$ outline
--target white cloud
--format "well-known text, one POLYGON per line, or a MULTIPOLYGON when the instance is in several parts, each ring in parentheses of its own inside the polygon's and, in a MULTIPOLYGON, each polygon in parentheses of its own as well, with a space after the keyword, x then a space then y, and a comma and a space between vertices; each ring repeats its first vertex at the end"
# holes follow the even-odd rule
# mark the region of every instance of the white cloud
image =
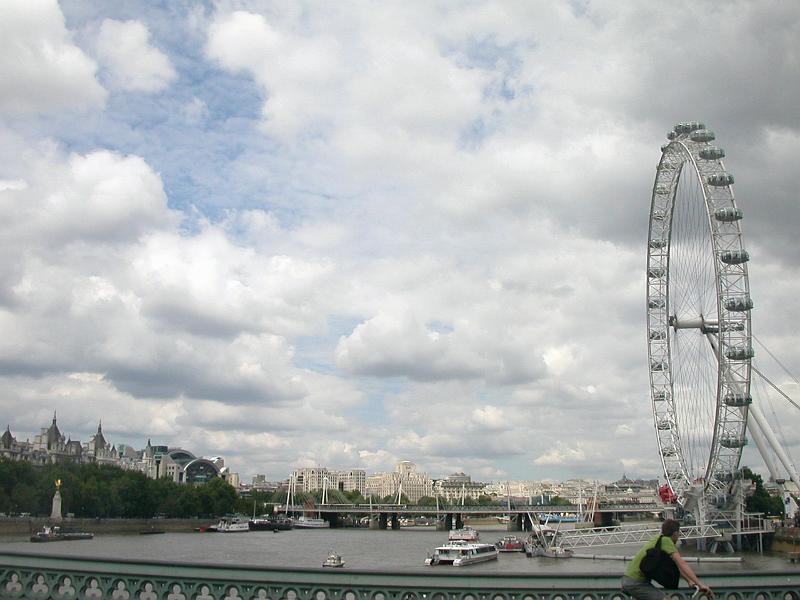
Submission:
POLYGON ((0 4, 0 81, 0 114, 18 115, 32 113, 52 113, 64 110, 86 110, 104 107, 106 92, 95 79, 96 64, 73 42, 65 26, 64 17, 56 0, 33 2, 25 0, 6 0, 0 4))
POLYGON ((106 18, 101 25, 97 40, 97 56, 107 70, 114 86, 122 90, 152 92, 162 91, 175 79, 177 75, 168 57, 158 49, 150 45, 148 28, 143 22, 135 20, 125 21, 118 21, 106 18))

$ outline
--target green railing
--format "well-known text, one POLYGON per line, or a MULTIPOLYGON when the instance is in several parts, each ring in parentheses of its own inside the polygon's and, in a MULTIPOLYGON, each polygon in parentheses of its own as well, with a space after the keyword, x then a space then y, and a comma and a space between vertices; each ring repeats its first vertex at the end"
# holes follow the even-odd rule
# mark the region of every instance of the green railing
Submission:
MULTIPOLYGON (((619 574, 484 574, 456 568, 437 568, 417 573, 393 573, 382 571, 356 571, 348 569, 284 569, 123 560, 118 561, 12 553, 0 553, 0 598, 44 600, 48 599, 169 600, 551 600, 629 600, 619 590, 619 574)), ((800 569, 777 572, 704 574, 703 579, 712 586, 720 600, 800 600, 800 569)), ((685 588, 672 594, 678 600, 690 599, 691 591, 685 588)))

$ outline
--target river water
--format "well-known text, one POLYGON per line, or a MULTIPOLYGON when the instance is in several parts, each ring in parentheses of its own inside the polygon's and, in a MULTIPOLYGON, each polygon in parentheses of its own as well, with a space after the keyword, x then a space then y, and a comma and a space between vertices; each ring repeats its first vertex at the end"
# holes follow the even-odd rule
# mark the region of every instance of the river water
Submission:
MULTIPOLYGON (((22 537, 0 539, 0 546, 6 551, 105 559, 109 558, 250 566, 318 568, 332 550, 343 556, 348 569, 410 572, 453 567, 426 567, 423 562, 429 552, 447 541, 447 532, 421 527, 410 527, 397 530, 344 529, 299 529, 278 532, 216 533, 169 533, 154 535, 97 535, 93 540, 35 544, 22 537)), ((470 572, 530 574, 534 573, 622 573, 627 563, 620 560, 527 558, 524 553, 501 553, 499 560, 467 566, 470 572)), ((721 573, 797 569, 782 556, 768 553, 741 552, 736 555, 742 557, 742 562, 704 563, 691 564, 698 573, 721 573)), ((631 546, 613 546, 575 550, 580 553, 598 555, 633 555, 638 550, 639 544, 631 546)), ((507 533, 502 526, 478 526, 481 541, 492 543, 507 533)), ((688 547, 680 550, 683 556, 709 556, 688 547)))

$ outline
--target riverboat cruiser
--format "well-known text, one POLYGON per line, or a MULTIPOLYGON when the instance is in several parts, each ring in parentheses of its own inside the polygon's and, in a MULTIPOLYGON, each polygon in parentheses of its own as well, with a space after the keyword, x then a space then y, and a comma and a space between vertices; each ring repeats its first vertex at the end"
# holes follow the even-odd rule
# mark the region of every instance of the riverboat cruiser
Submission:
POLYGON ((302 516, 293 519, 293 527, 296 528, 306 529, 313 528, 326 528, 330 527, 330 523, 321 518, 317 518, 302 516))
POLYGON ((499 552, 525 552, 525 545, 523 540, 514 535, 507 535, 496 542, 496 546, 499 552))
POLYGON ((236 517, 223 517, 216 527, 216 531, 222 533, 236 533, 249 532, 250 530, 248 523, 243 521, 236 517))
POLYGON ((337 568, 344 567, 345 562, 340 555, 333 552, 332 551, 323 563, 321 567, 326 567, 337 568))
POLYGON ((451 541, 459 541, 476 542, 479 538, 479 532, 470 526, 465 526, 458 529, 452 529, 449 531, 448 538, 451 541))
POLYGON ((438 565, 445 565, 462 566, 497 559, 499 554, 496 546, 491 544, 472 542, 468 542, 461 540, 455 540, 436 548, 434 554, 427 557, 424 564, 431 566, 438 565))
POLYGON ((30 538, 30 542, 45 542, 62 541, 85 540, 93 539, 94 534, 86 532, 68 532, 64 531, 58 526, 49 526, 45 525, 42 530, 35 532, 30 538))
POLYGON ((292 520, 288 518, 277 518, 261 516, 248 521, 248 526, 251 531, 278 531, 289 530, 293 528, 292 520))

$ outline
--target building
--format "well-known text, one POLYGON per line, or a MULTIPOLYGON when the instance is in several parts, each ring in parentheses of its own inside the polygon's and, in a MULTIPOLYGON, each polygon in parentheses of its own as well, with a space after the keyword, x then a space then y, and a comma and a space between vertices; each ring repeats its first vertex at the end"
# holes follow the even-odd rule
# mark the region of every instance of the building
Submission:
POLYGON ((452 474, 434 483, 433 488, 434 494, 438 497, 442 497, 449 503, 457 503, 462 502, 468 498, 476 500, 485 493, 486 484, 472 481, 470 476, 461 472, 452 474))
POLYGON ((381 498, 403 495, 411 502, 415 502, 424 497, 429 497, 433 495, 433 482, 427 474, 417 472, 415 463, 408 461, 401 461, 397 466, 397 471, 389 473, 379 473, 365 477, 365 495, 381 498))

